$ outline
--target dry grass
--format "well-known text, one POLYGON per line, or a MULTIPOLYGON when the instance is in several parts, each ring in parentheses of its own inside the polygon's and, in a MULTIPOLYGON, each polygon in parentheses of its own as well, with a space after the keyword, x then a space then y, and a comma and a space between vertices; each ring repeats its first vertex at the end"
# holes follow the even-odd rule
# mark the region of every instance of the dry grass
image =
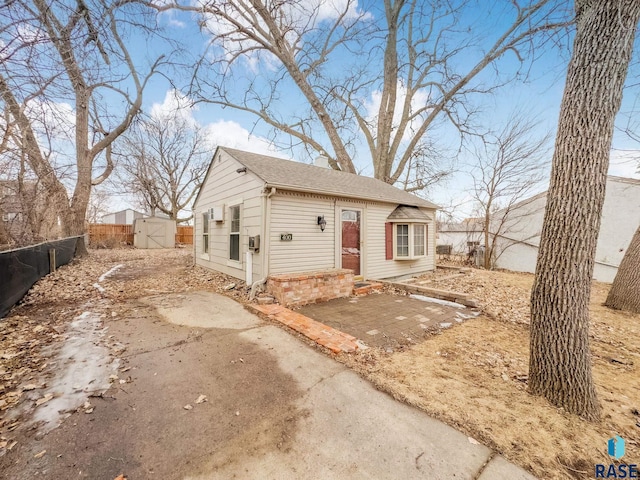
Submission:
POLYGON ((610 310, 602 306, 609 285, 594 283, 591 306, 591 337, 595 380, 603 409, 603 420, 598 423, 590 423, 551 406, 544 399, 529 395, 526 390, 526 375, 528 368, 528 301, 533 275, 475 270, 470 275, 439 283, 438 287, 473 293, 486 306, 487 314, 445 331, 406 351, 389 355, 374 351, 360 355, 355 366, 381 388, 458 428, 493 448, 510 460, 543 479, 594 478, 594 464, 612 462, 606 453, 606 440, 616 433, 627 441, 625 462, 638 463, 640 448, 640 316, 610 310))

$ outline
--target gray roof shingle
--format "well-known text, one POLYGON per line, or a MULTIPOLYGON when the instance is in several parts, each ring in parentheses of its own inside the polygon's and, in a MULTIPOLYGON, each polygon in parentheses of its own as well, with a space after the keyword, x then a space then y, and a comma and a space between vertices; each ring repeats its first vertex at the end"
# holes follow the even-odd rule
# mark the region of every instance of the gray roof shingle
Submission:
POLYGON ((388 220, 392 220, 396 221, 401 220, 408 220, 429 221, 433 220, 433 218, 421 210, 416 207, 403 205, 399 205, 387 218, 388 220))
POLYGON ((437 205, 377 179, 302 163, 224 147, 219 148, 224 151, 260 178, 269 186, 285 189, 336 196, 362 199, 437 209, 437 205))

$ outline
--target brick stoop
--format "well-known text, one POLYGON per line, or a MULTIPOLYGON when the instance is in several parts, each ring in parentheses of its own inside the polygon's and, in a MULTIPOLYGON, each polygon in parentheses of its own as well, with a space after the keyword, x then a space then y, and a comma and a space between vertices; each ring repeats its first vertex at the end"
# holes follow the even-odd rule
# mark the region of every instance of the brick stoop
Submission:
POLYGON ((334 353, 351 353, 356 352, 359 348, 356 338, 350 335, 328 326, 277 304, 269 305, 249 305, 250 308, 258 312, 262 313, 304 335, 319 344, 329 349, 334 353))
POLYGON ((359 296, 367 295, 375 291, 382 291, 384 286, 380 283, 370 282, 362 282, 367 284, 359 287, 354 286, 353 291, 353 295, 359 296))

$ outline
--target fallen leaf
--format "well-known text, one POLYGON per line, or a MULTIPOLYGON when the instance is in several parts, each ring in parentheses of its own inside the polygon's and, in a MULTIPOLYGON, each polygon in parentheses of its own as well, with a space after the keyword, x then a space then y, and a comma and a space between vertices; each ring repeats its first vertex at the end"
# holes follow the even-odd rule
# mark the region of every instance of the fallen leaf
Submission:
POLYGON ((50 394, 47 394, 38 400, 36 402, 36 406, 39 406, 49 401, 53 398, 53 394, 49 393, 50 394))
POLYGON ((44 450, 34 455, 34 458, 38 459, 42 457, 46 454, 46 450, 44 450))
POLYGON ((114 479, 115 480, 127 480, 127 476, 126 478, 123 474, 121 474, 114 479))
POLYGON ((207 396, 205 395, 201 395, 196 399, 195 403, 198 404, 200 404, 207 401, 207 396))
POLYGON ((188 404, 183 407, 185 410, 189 410, 193 409, 192 405, 188 404))

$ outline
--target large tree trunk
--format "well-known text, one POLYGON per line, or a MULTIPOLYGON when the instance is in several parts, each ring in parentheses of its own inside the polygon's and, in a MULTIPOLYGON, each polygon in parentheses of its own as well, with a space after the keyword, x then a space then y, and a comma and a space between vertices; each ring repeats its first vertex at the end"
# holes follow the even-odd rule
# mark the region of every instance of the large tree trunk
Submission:
POLYGON ((569 65, 561 109, 535 278, 531 298, 531 329, 529 387, 531 393, 544 396, 553 404, 590 420, 599 419, 600 411, 592 376, 589 337, 589 301, 595 254, 604 195, 614 121, 621 102, 622 91, 632 51, 635 31, 640 15, 640 1, 577 0, 576 5, 577 26, 572 58, 569 65))
POLYGON ((611 308, 640 313, 640 227, 638 227, 624 256, 604 305, 611 308))

